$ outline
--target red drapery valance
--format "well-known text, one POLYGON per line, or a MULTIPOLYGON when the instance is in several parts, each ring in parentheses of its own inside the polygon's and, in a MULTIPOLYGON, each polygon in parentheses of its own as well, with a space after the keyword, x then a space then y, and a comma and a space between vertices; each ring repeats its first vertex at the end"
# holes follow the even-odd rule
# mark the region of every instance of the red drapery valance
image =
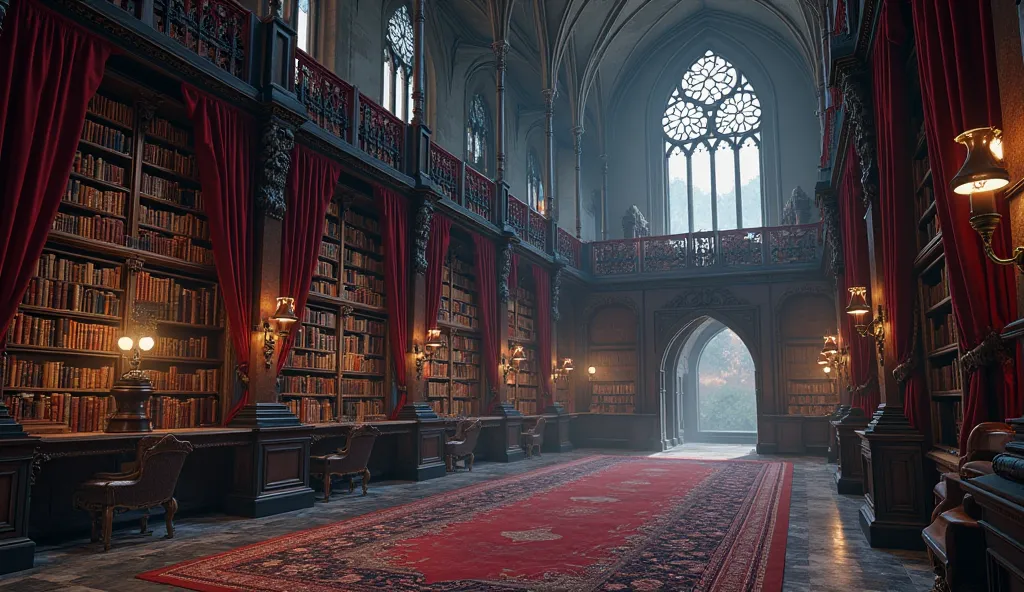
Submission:
POLYGON ((550 276, 548 270, 539 265, 533 264, 532 270, 536 293, 536 318, 535 333, 538 347, 536 372, 538 373, 541 384, 536 402, 537 406, 535 413, 541 413, 553 401, 552 392, 552 335, 551 312, 551 291, 550 276))
MULTIPOLYGON (((862 199, 861 168, 852 142, 845 157, 838 195, 843 238, 844 272, 840 282, 841 307, 845 307, 848 287, 863 286, 868 288, 870 303, 870 272, 866 225, 864 219, 866 210, 862 199)), ((849 351, 849 386, 853 389, 850 404, 861 409, 869 416, 873 414, 879 403, 879 393, 877 384, 875 347, 873 339, 860 336, 855 329, 856 319, 843 312, 841 333, 849 351)))
POLYGON ((219 283, 230 327, 230 334, 243 383, 242 395, 232 406, 224 420, 225 425, 250 401, 247 377, 250 355, 251 315, 253 292, 253 195, 252 186, 254 134, 251 119, 240 111, 184 83, 182 89, 188 114, 194 125, 196 157, 219 283))
POLYGON ((408 265, 409 255, 407 245, 408 217, 408 203, 405 196, 381 187, 375 187, 375 200, 379 206, 382 220, 381 229, 384 263, 386 306, 388 314, 388 333, 394 369, 395 384, 399 392, 398 400, 389 418, 395 419, 407 400, 406 356, 408 349, 408 333, 407 329, 408 309, 408 265))
POLYGON ((6 17, 0 40, 0 88, 0 283, 4 288, 0 297, 0 351, 4 349, 6 332, 32 276, 65 190, 83 126, 88 103, 100 85, 111 46, 39 5, 35 0, 15 1, 6 17))
MULTIPOLYGON (((927 138, 937 209, 948 272, 948 281, 962 351, 971 350, 1016 318, 1015 289, 1012 267, 995 265, 986 260, 979 237, 969 225, 970 208, 968 199, 954 194, 948 187, 949 181, 963 163, 965 151, 953 138, 961 132, 976 127, 1002 125, 989 0, 913 0, 912 8, 927 138)), ((1022 412, 1022 397, 1012 365, 1007 363, 980 369, 964 378, 963 420, 960 443, 963 452, 970 429, 982 422, 1020 416, 1022 412)), ((1003 220, 993 240, 997 253, 1009 252, 1010 225, 1005 200, 998 200, 1003 220)))
POLYGON ((911 160, 916 130, 909 130, 910 112, 905 66, 909 53, 906 25, 899 5, 887 0, 881 10, 872 63, 876 127, 877 131, 879 184, 879 212, 881 226, 885 301, 889 332, 886 346, 900 363, 910 362, 914 370, 903 384, 904 413, 911 424, 925 432, 930 416, 922 363, 916 359, 918 346, 915 342, 915 323, 919 322, 915 310, 916 295, 914 273, 914 261, 916 254, 915 233, 907 230, 918 226, 912 195, 914 190, 911 172, 911 160))
POLYGON ((499 321, 499 304, 497 292, 497 274, 494 242, 474 232, 472 236, 475 252, 475 271, 480 297, 479 305, 481 336, 482 340, 481 352, 487 383, 491 396, 487 409, 493 409, 498 401, 497 395, 501 387, 501 380, 498 370, 498 362, 500 354, 500 345, 498 341, 499 321))
MULTIPOLYGON (((316 267, 323 231, 324 219, 340 175, 340 167, 333 161, 301 145, 296 145, 293 151, 286 191, 287 209, 283 223, 282 234, 280 280, 280 291, 282 295, 294 297, 296 314, 302 319, 308 297, 311 279, 316 267)), ((276 367, 279 374, 285 363, 298 331, 294 328, 281 341, 276 367)))
POLYGON ((426 319, 427 329, 432 329, 438 326, 437 320, 442 292, 444 261, 449 248, 452 223, 450 219, 438 213, 434 213, 431 221, 430 234, 427 249, 427 255, 428 263, 425 280, 426 302, 426 319))

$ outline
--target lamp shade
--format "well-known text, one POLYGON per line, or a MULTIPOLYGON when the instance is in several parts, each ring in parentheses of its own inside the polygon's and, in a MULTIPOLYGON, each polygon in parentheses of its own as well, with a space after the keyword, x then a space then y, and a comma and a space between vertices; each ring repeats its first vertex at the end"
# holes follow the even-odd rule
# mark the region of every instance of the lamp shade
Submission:
POLYGON ((299 321, 294 308, 294 298, 288 297, 278 297, 276 300, 277 304, 276 309, 271 319, 277 322, 282 330, 286 330, 294 323, 299 321))
POLYGON ((148 351, 152 350, 155 345, 155 341, 153 337, 148 336, 144 336, 139 339, 138 344, 139 348, 143 351, 148 351))
POLYGON ((837 340, 835 336, 830 335, 824 337, 824 345, 822 351, 823 354, 828 355, 833 355, 838 353, 838 345, 837 340))
POLYGON ((825 366, 829 364, 829 360, 827 356, 824 352, 820 352, 818 357, 817 360, 817 364, 820 365, 825 366))
POLYGON ((588 374, 592 376, 595 375, 597 370, 596 367, 592 366, 588 367, 588 374))
POLYGON ((562 370, 567 372, 574 370, 574 364, 572 358, 564 358, 562 366, 562 370))
POLYGON ((1010 180, 1009 172, 1004 165, 1001 135, 1001 130, 990 127, 967 130, 955 138, 957 142, 966 146, 968 151, 964 164, 950 182, 950 186, 955 193, 962 195, 994 191, 1007 186, 1010 180))
POLYGON ((866 287, 850 287, 848 291, 850 295, 850 300, 846 310, 847 313, 859 317, 870 312, 870 306, 866 299, 866 287))
POLYGON ((521 362, 527 360, 524 349, 522 345, 516 345, 512 347, 511 358, 512 362, 521 362))
POLYGON ((124 336, 119 338, 117 344, 119 349, 126 352, 131 350, 134 346, 134 340, 130 337, 124 336))
POLYGON ((441 330, 436 328, 427 330, 427 338, 424 345, 428 348, 433 349, 441 348, 444 344, 441 335, 441 330))

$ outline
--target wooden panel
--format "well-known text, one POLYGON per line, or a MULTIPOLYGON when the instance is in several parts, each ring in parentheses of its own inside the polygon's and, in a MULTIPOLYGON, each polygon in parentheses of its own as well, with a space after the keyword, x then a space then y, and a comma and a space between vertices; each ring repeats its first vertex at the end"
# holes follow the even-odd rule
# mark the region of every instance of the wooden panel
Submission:
POLYGON ((440 462, 443 449, 443 442, 444 434, 443 429, 439 431, 420 432, 420 448, 419 446, 420 463, 423 464, 434 462, 440 462))
POLYGON ((589 336, 591 345, 635 344, 637 340, 637 317, 629 308, 618 306, 610 306, 602 309, 595 313, 590 322, 589 329, 589 336))
POLYGON ((296 443, 274 444, 264 445, 264 471, 263 490, 267 491, 304 485, 303 468, 307 447, 301 442, 296 443))
POLYGON ((15 526, 15 513, 17 508, 14 502, 17 498, 18 476, 16 469, 0 469, 0 535, 14 530, 15 526))

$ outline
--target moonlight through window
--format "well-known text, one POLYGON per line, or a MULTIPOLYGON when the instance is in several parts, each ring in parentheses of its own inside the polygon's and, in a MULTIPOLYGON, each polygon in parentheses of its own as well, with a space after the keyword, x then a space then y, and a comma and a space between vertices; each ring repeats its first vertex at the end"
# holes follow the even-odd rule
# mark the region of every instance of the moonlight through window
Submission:
POLYGON ((667 217, 670 234, 758 227, 763 226, 760 151, 762 110, 759 98, 747 78, 727 60, 709 50, 689 67, 669 97, 661 120, 665 138, 667 217))
POLYGON ((404 5, 395 10, 388 22, 384 55, 384 78, 383 98, 384 106, 407 123, 411 121, 411 98, 412 90, 411 80, 413 57, 413 34, 408 9, 404 5))

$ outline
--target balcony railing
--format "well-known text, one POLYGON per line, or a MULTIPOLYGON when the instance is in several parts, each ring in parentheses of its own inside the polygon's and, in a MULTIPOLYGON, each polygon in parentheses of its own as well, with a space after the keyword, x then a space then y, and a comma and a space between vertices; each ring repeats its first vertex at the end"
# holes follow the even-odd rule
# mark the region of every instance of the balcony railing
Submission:
POLYGON ((459 205, 463 205, 460 196, 463 165, 459 159, 432 141, 430 142, 430 151, 429 174, 431 178, 441 189, 444 195, 459 205))
POLYGON ((296 48, 295 90, 298 100, 304 105, 311 120, 326 131, 347 141, 351 139, 350 131, 351 127, 350 116, 352 109, 353 87, 347 83, 302 50, 296 48))
POLYGON ((547 219, 541 214, 531 208, 529 211, 528 242, 544 252, 547 248, 547 241, 549 225, 547 219))
POLYGON ((524 241, 528 241, 529 231, 529 207, 517 198, 509 194, 507 210, 507 222, 515 231, 518 237, 524 241))
POLYGON ((558 254, 567 260, 572 267, 580 270, 581 262, 581 256, 582 246, 581 241, 573 236, 568 232, 560 227, 557 232, 557 244, 556 246, 558 254))
POLYGON ((403 160, 403 150, 405 130, 405 125, 403 121, 364 95, 360 92, 360 104, 359 148, 371 156, 375 157, 396 170, 404 171, 403 160))
MULTIPOLYGON (((596 276, 606 276, 651 273, 664 273, 689 270, 731 269, 736 270, 764 267, 796 265, 811 266, 819 262, 821 255, 821 233, 819 224, 747 229, 603 241, 590 243, 591 273, 596 276)), ((561 253, 563 239, 561 230, 559 236, 559 248, 561 253)))
POLYGON ((480 216, 488 220, 493 220, 492 216, 495 191, 495 183, 471 167, 465 166, 466 179, 463 206, 480 216))

